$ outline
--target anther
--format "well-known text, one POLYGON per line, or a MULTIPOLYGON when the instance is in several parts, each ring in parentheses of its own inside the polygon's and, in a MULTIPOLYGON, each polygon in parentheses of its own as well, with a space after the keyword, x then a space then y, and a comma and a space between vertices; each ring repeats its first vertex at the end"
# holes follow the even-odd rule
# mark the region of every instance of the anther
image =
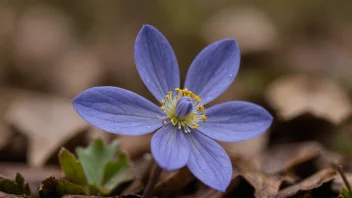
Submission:
POLYGON ((207 118, 205 114, 202 114, 201 118, 203 121, 204 123, 207 119, 207 118))
POLYGON ((164 104, 166 103, 165 100, 161 100, 161 103, 164 104))
POLYGON ((166 125, 169 123, 166 121, 163 122, 165 126, 166 125))
POLYGON ((204 109, 205 109, 203 105, 200 105, 198 108, 199 111, 204 111, 204 109))

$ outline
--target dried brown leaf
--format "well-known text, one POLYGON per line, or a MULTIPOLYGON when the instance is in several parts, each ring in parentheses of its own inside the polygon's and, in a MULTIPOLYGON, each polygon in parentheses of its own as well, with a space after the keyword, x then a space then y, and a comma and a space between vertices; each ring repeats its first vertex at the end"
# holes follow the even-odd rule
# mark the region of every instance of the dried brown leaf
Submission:
POLYGON ((348 96, 348 92, 329 80, 324 78, 304 75, 294 75, 290 76, 285 76, 278 79, 271 84, 268 89, 267 98, 272 107, 277 110, 280 117, 284 120, 290 120, 305 113, 309 113, 317 117, 325 119, 335 124, 339 124, 351 114, 352 106, 348 96))
POLYGON ((319 143, 315 142, 304 142, 302 143, 284 144, 271 147, 268 151, 263 154, 259 160, 260 170, 267 174, 275 174, 289 170, 293 167, 310 160, 320 155, 323 150, 323 148, 319 143))
POLYGON ((202 32, 205 39, 210 42, 221 39, 225 37, 232 37, 237 39, 241 47, 241 52, 247 53, 252 52, 265 51, 273 49, 276 45, 278 37, 278 32, 277 28, 270 17, 266 15, 264 11, 255 7, 249 6, 237 6, 233 8, 227 7, 220 11, 206 22, 202 32))
POLYGON ((18 98, 12 103, 7 112, 6 118, 8 122, 12 124, 28 137, 30 142, 29 143, 28 158, 30 166, 38 166, 43 165, 46 161, 58 148, 81 132, 89 127, 88 124, 81 119, 74 110, 69 99, 57 97, 49 95, 29 94, 18 98))
POLYGON ((195 179, 194 177, 187 167, 185 167, 177 171, 169 172, 163 172, 159 181, 155 189, 154 194, 158 197, 166 197, 171 194, 175 192, 179 191, 188 184, 195 179))
POLYGON ((264 133, 254 138, 245 141, 233 143, 229 142, 219 142, 219 143, 225 150, 231 159, 235 159, 239 157, 245 159, 251 159, 258 156, 263 153, 267 145, 267 141, 268 139, 269 133, 264 133))
MULTIPOLYGON (((339 175, 336 175, 333 181, 332 185, 332 189, 336 192, 340 193, 342 188, 346 188, 345 184, 341 176, 341 175, 337 174, 339 175)), ((347 172, 345 173, 346 177, 346 178, 351 185, 352 183, 352 173, 347 172)))
POLYGON ((336 174, 337 174, 335 169, 329 168, 328 169, 324 169, 305 179, 297 184, 288 187, 284 189, 279 191, 278 198, 284 198, 289 197, 295 195, 300 192, 308 191, 319 187, 323 184, 330 181, 335 178, 336 174))

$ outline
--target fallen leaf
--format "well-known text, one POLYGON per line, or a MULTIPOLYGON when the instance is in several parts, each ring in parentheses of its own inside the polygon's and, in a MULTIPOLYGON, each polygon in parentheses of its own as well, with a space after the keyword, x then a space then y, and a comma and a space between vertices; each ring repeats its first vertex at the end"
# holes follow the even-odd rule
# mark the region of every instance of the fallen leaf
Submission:
POLYGON ((308 191, 319 187, 323 184, 332 180, 336 175, 337 174, 335 169, 329 168, 328 169, 324 169, 305 179, 297 184, 290 186, 279 191, 277 198, 284 198, 292 196, 298 194, 299 192, 308 191))
POLYGON ((282 176, 272 176, 266 175, 262 173, 250 172, 246 172, 248 173, 241 173, 241 176, 245 179, 246 179, 248 183, 252 185, 255 190, 255 197, 258 198, 269 198, 274 197, 278 194, 279 190, 279 188, 284 179, 282 176))
POLYGON ((6 121, 17 128, 29 138, 28 161, 31 166, 42 166, 58 148, 81 132, 89 128, 89 125, 80 118, 74 110, 69 99, 48 95, 33 94, 26 94, 13 101, 6 114, 6 121))
POLYGON ((240 142, 234 142, 236 143, 230 142, 219 142, 219 143, 225 150, 231 159, 241 158, 244 159, 251 159, 253 158, 261 155, 267 146, 267 144, 269 133, 263 133, 263 134, 248 140, 240 142))
POLYGON ((241 52, 247 53, 272 50, 276 46, 278 37, 278 30, 272 19, 262 10, 259 8, 251 6, 237 6, 235 7, 227 7, 219 11, 206 22, 202 32, 205 39, 210 42, 224 38, 236 38, 236 39, 241 47, 241 52))
POLYGON ((122 194, 134 194, 142 192, 142 191, 147 183, 149 178, 149 173, 152 167, 154 161, 151 154, 147 153, 142 156, 137 158, 133 161, 133 165, 131 169, 134 172, 130 175, 134 175, 135 179, 127 188, 123 190, 122 194))
POLYGON ((303 143, 299 143, 287 144, 277 145, 272 147, 262 155, 259 159, 259 165, 261 171, 267 174, 275 174, 284 172, 304 162, 312 159, 320 155, 323 149, 323 148, 319 143, 315 142, 305 142, 303 143))
POLYGON ((159 181, 155 189, 153 194, 157 196, 158 197, 168 197, 168 196, 177 192, 181 191, 181 189, 191 182, 195 180, 195 178, 186 166, 183 168, 177 171, 167 172, 163 172, 159 181))
MULTIPOLYGON (((332 183, 332 187, 333 191, 337 192, 341 192, 342 189, 346 187, 344 182, 341 176, 342 175, 336 175, 332 183)), ((346 178, 351 185, 352 183, 352 173, 346 172, 345 171, 346 178)))
POLYGON ((266 96, 271 106, 276 110, 281 119, 286 120, 290 120, 305 113, 310 113, 317 117, 325 119, 335 124, 338 124, 345 120, 351 113, 352 109, 351 102, 349 99, 347 91, 341 88, 328 79, 309 75, 293 75, 282 77, 276 80, 270 85, 266 96))

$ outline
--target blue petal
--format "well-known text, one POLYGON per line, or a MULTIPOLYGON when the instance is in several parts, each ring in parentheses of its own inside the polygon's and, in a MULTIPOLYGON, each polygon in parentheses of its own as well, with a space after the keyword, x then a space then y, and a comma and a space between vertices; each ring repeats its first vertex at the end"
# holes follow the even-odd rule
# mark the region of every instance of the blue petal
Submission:
POLYGON ((232 175, 232 165, 230 160, 228 156, 222 147, 217 143, 215 141, 196 131, 192 131, 191 133, 187 134, 191 149, 191 154, 187 165, 192 173, 200 180, 207 185, 214 189, 224 192, 230 183, 232 175))
POLYGON ((168 91, 172 91, 175 88, 180 86, 180 81, 178 64, 173 50, 166 38, 156 29, 149 25, 144 25, 137 37, 134 48, 135 52, 134 56, 137 69, 142 80, 147 87, 159 102, 164 98, 168 91))
POLYGON ((189 158, 190 152, 189 144, 186 139, 184 134, 181 130, 174 126, 170 124, 164 126, 155 133, 152 138, 151 143, 151 150, 154 157, 161 168, 168 170, 173 170, 178 169, 186 165, 189 158))
POLYGON ((162 116, 164 115, 157 105, 155 105, 146 99, 137 94, 130 91, 115 87, 105 86, 107 87, 95 87, 84 91, 74 98, 72 102, 75 109, 82 118, 94 126, 108 132, 126 135, 140 135, 152 132, 162 126, 162 121, 157 117, 158 115, 162 116))
POLYGON ((269 128, 271 124, 273 119, 271 115, 262 107, 252 103, 241 101, 232 101, 216 105, 205 110, 207 118, 206 122, 202 122, 197 129, 199 131, 207 136, 216 140, 227 142, 237 142, 249 139, 259 135, 264 132, 269 128))
POLYGON ((191 91, 200 96, 202 100, 201 104, 206 104, 218 97, 221 94, 231 85, 236 76, 238 72, 240 61, 240 51, 238 45, 236 41, 232 39, 225 39, 213 43, 208 46, 199 53, 192 63, 188 72, 185 83, 185 88, 187 88, 191 91))

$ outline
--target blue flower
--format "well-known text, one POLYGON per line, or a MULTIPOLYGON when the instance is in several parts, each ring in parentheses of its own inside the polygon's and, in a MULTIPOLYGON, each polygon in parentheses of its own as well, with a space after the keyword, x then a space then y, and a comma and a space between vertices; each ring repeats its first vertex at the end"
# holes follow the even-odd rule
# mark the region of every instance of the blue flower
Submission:
POLYGON ((174 52, 167 40, 158 30, 149 25, 145 25, 138 34, 134 48, 135 63, 140 76, 145 85, 160 103, 160 107, 137 94, 121 88, 107 86, 91 88, 80 93, 73 101, 74 108, 83 119, 96 127, 108 132, 125 135, 142 135, 158 130, 153 136, 151 142, 151 151, 159 166, 167 170, 175 170, 187 165, 189 169, 196 177, 207 185, 220 191, 225 191, 231 180, 232 172, 232 167, 230 159, 224 150, 215 140, 229 142, 240 142, 254 137, 264 132, 271 124, 273 118, 266 110, 259 106, 248 102, 234 101, 224 103, 205 109, 204 105, 215 99, 230 86, 238 72, 240 60, 240 52, 237 42, 232 39, 226 39, 215 42, 208 46, 200 52, 190 66, 184 85, 185 89, 180 89, 180 77, 178 65, 174 52))

